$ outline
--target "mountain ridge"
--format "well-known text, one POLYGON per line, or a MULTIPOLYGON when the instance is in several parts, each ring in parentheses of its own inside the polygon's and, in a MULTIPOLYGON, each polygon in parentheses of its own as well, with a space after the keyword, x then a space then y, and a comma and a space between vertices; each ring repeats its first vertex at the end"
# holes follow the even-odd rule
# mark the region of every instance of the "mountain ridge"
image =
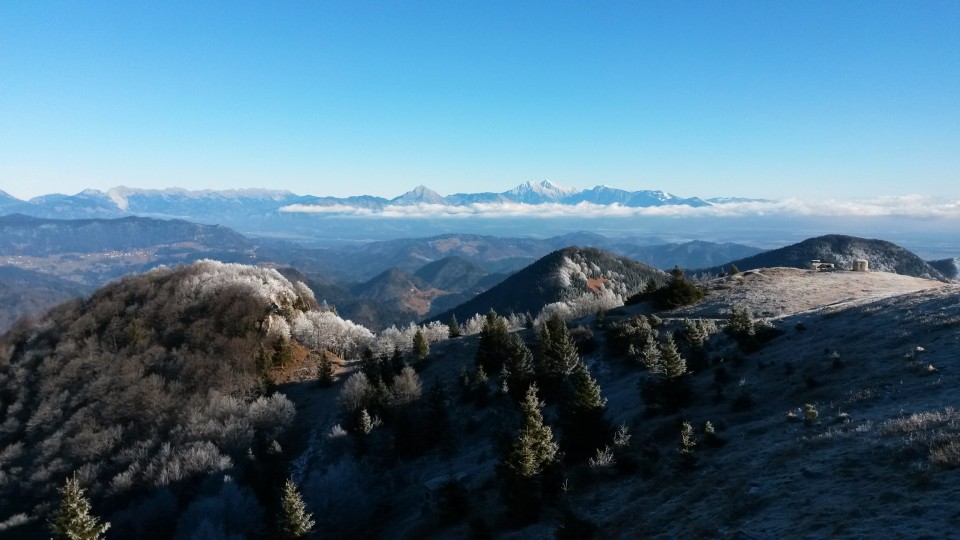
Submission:
POLYGON ((758 268, 773 267, 810 268, 811 261, 816 259, 826 263, 835 264, 838 269, 851 269, 856 259, 867 259, 870 270, 890 272, 910 276, 943 281, 948 280, 941 272, 910 251, 889 241, 863 238, 837 234, 831 234, 807 239, 800 242, 729 262, 724 265, 702 270, 707 273, 721 273, 728 270, 734 264, 740 271, 758 268))
POLYGON ((645 207, 671 205, 684 205, 697 207, 755 200, 735 197, 708 199, 696 197, 683 198, 661 190, 628 191, 601 185, 586 189, 568 188, 545 180, 538 182, 528 181, 503 192, 460 193, 444 196, 422 185, 391 199, 370 195, 339 197, 319 195, 299 195, 289 191, 268 189, 190 190, 180 188, 144 189, 119 186, 106 190, 86 189, 73 195, 54 193, 22 200, 7 194, 0 196, 0 214, 21 213, 37 217, 58 218, 105 218, 139 215, 151 217, 175 217, 207 220, 218 212, 243 211, 258 216, 308 209, 348 208, 377 212, 393 207, 415 206, 422 204, 456 207, 477 204, 523 204, 532 205, 549 204, 574 205, 586 203, 607 206, 645 207))

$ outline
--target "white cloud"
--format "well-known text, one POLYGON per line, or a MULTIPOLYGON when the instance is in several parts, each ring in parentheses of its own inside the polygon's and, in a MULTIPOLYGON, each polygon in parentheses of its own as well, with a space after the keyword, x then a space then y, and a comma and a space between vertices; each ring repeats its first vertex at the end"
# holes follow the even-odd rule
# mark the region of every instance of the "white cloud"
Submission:
POLYGON ((347 205, 322 206, 297 204, 281 208, 281 212, 339 216, 405 218, 417 219, 428 218, 458 218, 462 217, 499 218, 504 217, 549 218, 571 217, 582 218, 641 217, 740 217, 782 215, 786 216, 956 218, 960 220, 960 202, 916 195, 844 200, 837 199, 815 200, 787 199, 780 201, 735 202, 702 207, 671 205, 640 208, 628 207, 617 204, 599 205, 585 202, 574 205, 555 203, 533 204, 507 202, 487 203, 475 203, 457 206, 439 204, 389 205, 379 209, 360 208, 347 205))

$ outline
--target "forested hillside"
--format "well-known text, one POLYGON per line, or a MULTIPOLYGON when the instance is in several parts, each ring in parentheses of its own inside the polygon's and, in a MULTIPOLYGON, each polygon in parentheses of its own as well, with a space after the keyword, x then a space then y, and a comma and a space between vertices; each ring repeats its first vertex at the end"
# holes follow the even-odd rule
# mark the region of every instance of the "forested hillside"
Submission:
POLYGON ((64 479, 75 474, 113 525, 112 538, 192 538, 205 520, 239 534, 265 530, 265 512, 256 495, 268 492, 275 479, 262 476, 276 465, 285 432, 295 416, 294 406, 285 396, 271 392, 267 374, 272 364, 304 352, 291 335, 291 326, 312 328, 307 312, 316 305, 308 288, 290 282, 272 270, 206 261, 186 267, 159 269, 110 284, 85 301, 71 301, 56 308, 34 325, 22 324, 3 338, 0 348, 0 522, 22 513, 29 520, 49 513, 64 479))
POLYGON ((621 305, 626 298, 640 291, 651 281, 661 284, 666 282, 666 273, 638 262, 593 248, 568 247, 554 252, 507 278, 502 282, 467 302, 433 318, 443 321, 454 315, 460 320, 492 309, 500 313, 531 313, 534 317, 544 310, 560 313, 564 318, 596 312, 600 308, 607 309, 621 305))

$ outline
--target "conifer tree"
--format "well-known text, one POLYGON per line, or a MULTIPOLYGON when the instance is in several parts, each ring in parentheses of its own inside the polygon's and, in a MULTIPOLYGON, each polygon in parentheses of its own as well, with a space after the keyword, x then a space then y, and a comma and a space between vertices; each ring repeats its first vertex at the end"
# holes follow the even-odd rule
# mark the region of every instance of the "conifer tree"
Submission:
POLYGON ((390 365, 392 372, 389 376, 391 378, 396 375, 407 365, 402 352, 398 347, 395 347, 392 355, 390 361, 390 365))
POLYGON ((319 362, 319 368, 318 381, 321 386, 329 386, 333 384, 334 380, 333 364, 329 357, 321 352, 319 362))
POLYGON ((491 309, 486 316, 485 322, 481 332, 475 359, 477 365, 483 367, 487 373, 499 373, 503 365, 509 341, 509 331, 506 320, 498 315, 491 309))
POLYGON ((306 512, 306 506, 292 479, 288 479, 285 484, 282 497, 282 514, 280 520, 280 528, 283 538, 293 540, 306 537, 313 529, 315 522, 312 518, 312 514, 306 512))
POLYGON ((529 386, 524 400, 520 403, 523 416, 521 427, 505 460, 504 464, 514 475, 529 479, 541 473, 546 465, 554 460, 558 450, 558 444, 554 441, 552 429, 544 424, 541 410, 544 405, 537 397, 537 385, 529 386))
POLYGON ((364 437, 371 433, 373 429, 373 421, 371 416, 368 412, 366 408, 362 408, 359 413, 356 428, 357 436, 364 437))
POLYGON ((655 373, 662 371, 662 356, 656 340, 650 339, 645 344, 639 354, 639 360, 644 367, 650 372, 655 373))
POLYGON ((542 325, 538 335, 539 343, 537 372, 541 377, 552 378, 563 377, 570 374, 580 360, 579 355, 564 321, 558 316, 553 316, 542 325))
POLYGON ((661 345, 661 351, 663 370, 664 375, 669 381, 686 375, 687 371, 686 363, 679 353, 672 337, 668 335, 661 345))
POLYGON ((429 344, 421 329, 418 329, 413 338, 413 347, 414 353, 418 360, 423 360, 429 353, 429 344))
POLYGON ((606 400, 602 396, 600 387, 583 362, 578 362, 571 376, 572 388, 561 410, 563 414, 563 446, 568 457, 575 462, 591 455, 609 441, 612 429, 605 415, 606 400))
POLYGON ((523 391, 526 389, 520 387, 525 383, 529 382, 534 377, 534 363, 533 354, 520 337, 514 333, 508 345, 507 354, 505 365, 508 371, 510 387, 515 388, 519 391, 523 391))
POLYGON ((451 319, 448 323, 448 337, 451 339, 459 337, 462 335, 462 331, 455 315, 451 315, 451 319))
POLYGON ((691 387, 686 362, 679 353, 672 336, 668 335, 659 345, 660 360, 650 368, 650 374, 640 388, 645 402, 652 411, 662 410, 672 412, 687 405, 691 397, 691 387))
POLYGON ((81 488, 79 481, 75 476, 67 478, 64 486, 58 490, 61 495, 60 505, 50 524, 53 537, 57 540, 99 540, 110 527, 110 523, 100 523, 99 519, 91 514, 91 506, 84 494, 85 490, 81 488))

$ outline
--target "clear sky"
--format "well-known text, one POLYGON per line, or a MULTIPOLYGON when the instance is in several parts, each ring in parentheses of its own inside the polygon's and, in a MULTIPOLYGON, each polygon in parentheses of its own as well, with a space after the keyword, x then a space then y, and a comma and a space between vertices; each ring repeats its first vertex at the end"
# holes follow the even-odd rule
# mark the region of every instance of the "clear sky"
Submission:
POLYGON ((113 186, 211 188, 267 187, 320 195, 396 195, 422 183, 442 193, 506 190, 526 180, 545 180, 580 188, 603 184, 626 189, 662 189, 682 196, 841 197, 917 194, 960 198, 960 1, 909 1, 495 2, 230 1, 98 2, 7 0, 0 2, 0 188, 19 197, 113 186))

